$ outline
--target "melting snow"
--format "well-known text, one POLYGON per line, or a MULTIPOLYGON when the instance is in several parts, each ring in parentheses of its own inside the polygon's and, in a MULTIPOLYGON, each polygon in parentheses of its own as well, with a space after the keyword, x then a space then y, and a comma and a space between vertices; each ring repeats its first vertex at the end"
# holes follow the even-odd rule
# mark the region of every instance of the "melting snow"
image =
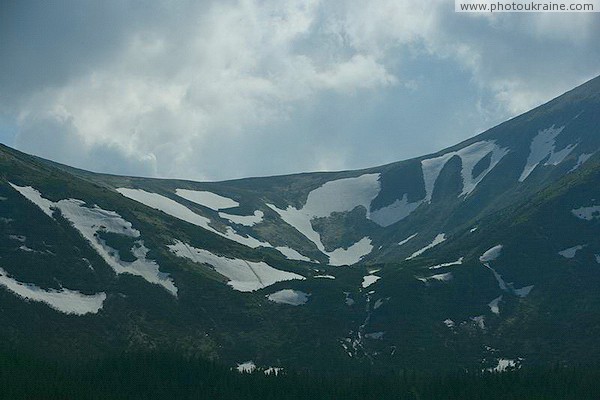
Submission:
POLYGON ((563 131, 564 126, 555 129, 554 124, 552 127, 539 131, 537 135, 534 137, 530 146, 530 153, 526 162, 526 164, 519 179, 519 182, 523 182, 533 171, 541 161, 548 157, 548 159, 544 165, 558 165, 567 157, 576 146, 576 145, 569 145, 559 151, 555 152, 555 138, 563 131))
POLYGON ((472 144, 466 147, 454 152, 447 153, 435 158, 427 159, 421 161, 426 194, 424 201, 430 202, 433 192, 435 183, 446 162, 456 155, 460 157, 462 162, 462 168, 461 172, 463 183, 463 188, 460 196, 467 195, 472 192, 483 179, 498 163, 508 152, 508 149, 499 147, 494 141, 480 141, 472 144), (473 170, 479 161, 491 153, 490 165, 477 176, 473 178, 473 170))
POLYGON ((412 203, 408 203, 407 194, 405 194, 401 200, 397 200, 392 204, 377 210, 371 212, 369 218, 382 227, 386 227, 402 220, 412 213, 423 201, 419 201, 412 203))
POLYGON ((442 322, 449 328, 453 328, 455 325, 454 321, 450 319, 446 319, 442 322))
POLYGON ((446 239, 445 235, 444 233, 440 233, 435 237, 431 243, 419 250, 415 252, 410 256, 405 259, 409 260, 421 255, 422 254, 426 251, 432 248, 445 241, 446 239))
POLYGON ((453 275, 451 272, 447 272, 449 273, 438 274, 427 277, 417 278, 419 280, 425 283, 426 283, 431 280, 436 280, 442 282, 447 282, 453 279, 453 275))
POLYGON ((86 295, 79 292, 63 288, 60 290, 49 289, 45 290, 35 285, 27 283, 22 283, 12 278, 0 267, 0 285, 19 296, 28 300, 45 303, 52 308, 58 311, 68 314, 82 315, 90 313, 96 313, 101 309, 106 298, 106 293, 103 292, 92 295, 86 295))
POLYGON ((499 303, 502 299, 503 297, 502 295, 492 300, 488 305, 492 313, 499 315, 500 314, 499 303))
POLYGON ((503 246, 501 245, 497 245, 493 247, 484 252, 482 256, 480 256, 479 260, 483 263, 495 260, 500 256, 503 246))
POLYGON ((284 246, 280 246, 276 247, 276 251, 277 250, 288 259, 291 260, 303 261, 310 262, 314 262, 311 259, 301 254, 295 250, 291 248, 284 246))
POLYGON ((363 277, 362 286, 364 288, 366 288, 373 284, 380 279, 381 279, 381 277, 374 275, 368 275, 363 277))
POLYGON ((482 316, 471 317, 471 319, 480 329, 484 330, 485 328, 485 318, 482 314, 482 316))
POLYGON ((590 221, 594 219, 600 218, 600 206, 591 206, 589 207, 579 207, 581 208, 571 210, 572 214, 573 214, 578 218, 590 221))
POLYGON ((313 276, 313 278, 317 278, 330 279, 335 279, 335 277, 331 275, 317 275, 313 276))
POLYGON ((350 296, 350 292, 344 292, 345 296, 345 302, 347 306, 351 306, 355 304, 355 302, 350 296))
POLYGON ((246 362, 239 364, 238 364, 236 368, 237 368, 238 372, 243 373, 252 373, 256 368, 256 366, 253 361, 246 361, 246 362))
POLYGON ((218 256, 206 250, 195 248, 180 241, 176 240, 174 245, 169 245, 168 248, 179 257, 183 257, 191 260, 197 263, 211 265, 217 272, 231 280, 227 283, 234 289, 243 292, 248 292, 257 290, 271 285, 277 282, 298 279, 305 279, 303 276, 293 273, 276 269, 272 267, 264 262, 255 262, 218 256))
POLYGON ((416 233, 403 240, 398 243, 399 246, 401 246, 405 244, 412 239, 418 235, 418 233, 416 233))
POLYGON ((582 165, 594 154, 592 153, 588 154, 584 153, 582 154, 580 154, 575 165, 569 172, 572 172, 579 168, 582 165))
POLYGON ((230 214, 222 212, 217 213, 221 218, 226 219, 231 222, 237 224, 250 227, 255 225, 263 221, 264 213, 258 209, 254 214, 249 216, 241 215, 230 214))
POLYGON ((600 254, 595 254, 594 257, 595 255, 595 259, 598 264, 600 264, 600 254))
POLYGON ((363 336, 365 336, 365 338, 376 340, 382 340, 385 333, 385 332, 380 331, 380 332, 367 333, 363 336))
POLYGON ((176 189, 176 195, 195 203, 217 211, 223 209, 238 207, 239 203, 229 198, 207 191, 199 191, 184 189, 176 189))
POLYGON ((565 258, 571 259, 574 258, 577 252, 585 247, 584 245, 577 245, 558 252, 558 254, 565 258))
POLYGON ((124 196, 141 203, 147 206, 161 211, 174 217, 203 228, 223 237, 249 247, 254 248, 261 246, 266 247, 273 247, 268 243, 260 241, 250 236, 246 237, 240 235, 230 227, 227 228, 225 233, 220 232, 209 225, 210 219, 195 213, 193 211, 171 199, 156 193, 151 193, 140 189, 119 188, 116 190, 124 196))
POLYGON ((517 289, 513 289, 513 293, 519 297, 524 298, 529 295, 534 286, 535 285, 529 285, 531 286, 527 286, 517 289))
POLYGON ((264 372, 265 375, 273 375, 278 376, 279 374, 279 373, 283 371, 283 368, 279 367, 270 367, 264 370, 264 372))
POLYGON ((461 265, 463 261, 464 257, 460 257, 458 260, 451 262, 444 263, 432 266, 429 267, 430 270, 433 270, 451 266, 456 265, 461 265))
POLYGON ((131 251, 138 259, 133 262, 122 261, 113 249, 97 236, 98 232, 111 232, 135 238, 140 238, 140 232, 132 227, 131 223, 125 220, 116 212, 104 210, 96 205, 92 208, 84 206, 85 202, 74 199, 61 200, 55 203, 43 198, 38 191, 30 187, 21 187, 11 184, 14 188, 39 207, 48 215, 52 217, 52 208, 60 210, 62 216, 71 222, 74 226, 113 270, 118 274, 126 273, 139 276, 151 283, 158 284, 174 295, 178 292, 169 274, 160 272, 158 264, 154 261, 145 258, 148 250, 144 245, 142 240, 137 240, 131 251))
POLYGON ((489 368, 488 371, 502 372, 505 371, 510 368, 514 368, 517 367, 517 363, 515 360, 507 359, 499 359, 498 362, 497 366, 494 368, 489 368))
POLYGON ((310 295, 304 292, 290 289, 284 289, 271 294, 266 296, 270 301, 281 304, 286 304, 296 306, 305 304, 308 300, 310 295))
POLYGON ((322 253, 330 257, 330 265, 350 265, 359 261, 363 257, 371 252, 373 248, 370 239, 365 237, 347 249, 337 249, 332 252, 327 252, 321 241, 320 235, 312 228, 311 220, 320 217, 328 217, 334 212, 348 212, 359 206, 364 207, 369 218, 370 203, 380 192, 379 174, 366 174, 358 177, 341 179, 327 182, 320 187, 310 192, 304 206, 300 209, 290 206, 283 210, 271 204, 266 205, 278 213, 282 219, 315 244, 322 253))

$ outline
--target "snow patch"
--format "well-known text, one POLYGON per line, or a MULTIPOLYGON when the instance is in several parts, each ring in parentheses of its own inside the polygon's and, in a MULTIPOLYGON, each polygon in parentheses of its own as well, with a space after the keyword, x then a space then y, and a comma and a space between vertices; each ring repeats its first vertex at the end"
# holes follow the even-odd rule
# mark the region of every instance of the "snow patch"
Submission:
POLYGON ((455 322, 451 319, 445 319, 443 322, 446 327, 451 328, 455 327, 455 322))
POLYGON ((312 228, 311 219, 328 217, 334 212, 348 212, 361 206, 366 210, 368 219, 371 201, 379 194, 380 188, 379 178, 381 174, 365 174, 358 177, 341 179, 327 182, 320 187, 310 192, 304 206, 300 209, 290 206, 285 209, 280 209, 273 204, 266 205, 279 214, 282 220, 294 228, 317 246, 322 253, 330 257, 330 265, 350 265, 359 261, 363 257, 371 252, 373 248, 369 238, 365 238, 346 249, 337 249, 332 252, 327 252, 318 233, 312 228))
POLYGON ((501 245, 497 245, 493 247, 484 252, 482 256, 480 256, 479 260, 483 263, 495 260, 500 256, 503 246, 501 245))
POLYGON ((104 210, 96 205, 90 208, 85 206, 85 202, 75 199, 61 200, 55 203, 42 197, 38 191, 30 187, 21 187, 11 184, 14 188, 39 207, 52 218, 52 209, 60 210, 61 214, 73 225, 112 269, 118 274, 126 273, 139 276, 151 283, 158 284, 175 296, 177 295, 177 289, 168 274, 159 271, 159 266, 155 261, 146 259, 147 250, 142 240, 137 240, 131 250, 133 255, 138 258, 133 262, 122 261, 115 250, 98 237, 99 232, 109 232, 123 235, 134 238, 140 238, 140 232, 132 227, 131 223, 125 220, 117 212, 104 210))
POLYGON ((374 275, 367 275, 363 277, 362 286, 362 288, 366 288, 370 286, 379 280, 381 277, 374 275))
POLYGON ((217 211, 223 209, 231 208, 240 206, 238 202, 229 198, 207 191, 199 191, 184 189, 176 189, 176 195, 195 203, 214 210, 217 211))
POLYGON ((301 254, 295 250, 286 246, 279 246, 275 248, 277 250, 288 259, 291 260, 313 262, 311 259, 301 254))
POLYGON ((447 267, 457 265, 461 265, 463 262, 464 257, 460 257, 458 260, 451 262, 444 263, 432 266, 431 266, 427 269, 433 270, 447 267))
POLYGON ((589 221, 600 218, 600 206, 591 206, 589 207, 582 207, 575 209, 571 210, 571 213, 577 217, 577 218, 587 220, 589 221))
POLYGON ((363 336, 366 338, 374 340, 379 340, 383 339, 385 332, 382 331, 378 332, 367 333, 363 336))
POLYGON ((264 214, 261 210, 257 210, 251 215, 238 215, 221 212, 217 213, 220 217, 229 221, 236 224, 251 227, 263 221, 264 214))
POLYGON ((499 303, 502 299, 503 297, 502 295, 492 300, 488 305, 492 313, 498 315, 500 314, 499 303))
POLYGON ((409 260, 421 255, 421 254, 443 242, 447 239, 444 233, 440 233, 435 237, 431 243, 426 246, 415 252, 410 256, 405 259, 409 260))
POLYGON ((493 141, 481 141, 470 145, 457 151, 444 154, 434 158, 422 160, 421 163, 425 187, 426 195, 423 201, 430 202, 434 187, 436 181, 445 164, 454 156, 460 156, 462 165, 461 173, 463 184, 463 188, 460 196, 465 196, 471 193, 483 179, 498 163, 509 151, 507 148, 501 148, 493 141), (473 177, 473 170, 479 161, 491 153, 490 165, 475 177, 473 177))
POLYGON ((397 199, 394 203, 382 208, 371 212, 369 218, 382 227, 386 227, 396 223, 402 220, 412 213, 423 201, 419 201, 412 203, 408 202, 407 194, 404 194, 401 200, 397 199))
POLYGON ((566 158, 577 145, 570 144, 560 151, 555 151, 555 138, 563 131, 564 127, 556 128, 553 124, 551 127, 540 131, 538 133, 533 139, 530 146, 530 153, 526 162, 526 164, 518 180, 519 182, 523 182, 533 171, 538 166, 540 162, 546 158, 548 158, 544 165, 558 165, 566 158))
POLYGON ((228 284, 234 289, 243 292, 251 292, 271 285, 277 282, 297 279, 301 280, 305 279, 303 276, 293 273, 276 269, 264 262, 255 262, 218 256, 208 251, 202 249, 198 249, 180 241, 176 240, 175 244, 167 246, 173 253, 180 257, 186 258, 197 263, 210 265, 220 274, 229 279, 228 284))
POLYGON ((286 304, 296 306, 305 304, 308 300, 310 295, 304 292, 290 289, 284 289, 273 293, 266 296, 270 301, 280 304, 286 304))
POLYGON ((333 280, 336 279, 335 276, 329 275, 316 275, 312 277, 314 278, 331 279, 333 280))
POLYGON ((509 369, 517 368, 518 364, 517 365, 517 361, 509 359, 504 359, 500 358, 498 362, 497 366, 493 368, 489 368, 488 371, 493 372, 503 372, 509 369))
POLYGON ((426 277, 416 278, 424 283, 428 283, 431 279, 432 280, 443 282, 447 282, 453 279, 453 275, 451 272, 447 272, 449 273, 438 274, 426 277))
POLYGON ((236 369, 237 369, 239 373, 251 373, 255 371, 256 370, 256 366, 253 361, 247 361, 237 365, 236 369))
POLYGON ((584 154, 580 154, 575 165, 569 172, 572 172, 576 170, 584 164, 593 154, 594 153, 588 153, 590 154, 582 153, 584 154))
POLYGON ((33 284, 20 282, 10 277, 4 269, 0 268, 0 285, 22 298, 33 301, 42 302, 54 309, 65 314, 84 315, 90 313, 95 314, 101 309, 106 298, 106 293, 102 292, 92 295, 86 295, 76 291, 63 288, 60 290, 49 289, 45 290, 33 284))
POLYGON ((197 214, 183 205, 171 199, 156 193, 147 192, 141 189, 118 188, 116 190, 124 196, 141 203, 147 206, 161 211, 167 214, 200 227, 228 239, 252 248, 256 248, 260 246, 267 247, 272 247, 269 243, 260 241, 250 236, 245 237, 240 235, 230 227, 227 228, 225 233, 220 232, 209 225, 211 220, 203 216, 197 214))
POLYGON ((586 246, 584 245, 578 245, 574 246, 558 252, 558 254, 565 258, 570 259, 574 258, 577 252, 577 251, 581 250, 586 246))
POLYGON ((401 246, 405 244, 412 239, 418 235, 418 233, 416 233, 399 242, 398 245, 401 246))

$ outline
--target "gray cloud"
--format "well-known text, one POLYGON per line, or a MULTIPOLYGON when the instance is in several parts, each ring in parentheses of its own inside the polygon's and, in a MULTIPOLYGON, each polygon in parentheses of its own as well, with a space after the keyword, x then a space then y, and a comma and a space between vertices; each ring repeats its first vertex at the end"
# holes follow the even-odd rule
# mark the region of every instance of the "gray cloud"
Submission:
POLYGON ((598 73, 600 22, 593 14, 516 14, 480 15, 454 14, 452 1, 415 2, 391 0, 369 2, 347 1, 171 2, 6 2, 0 8, 0 54, 6 55, 0 65, 0 120, 14 121, 16 147, 58 161, 105 172, 205 179, 216 179, 316 170, 366 167, 438 150, 555 96, 598 73))

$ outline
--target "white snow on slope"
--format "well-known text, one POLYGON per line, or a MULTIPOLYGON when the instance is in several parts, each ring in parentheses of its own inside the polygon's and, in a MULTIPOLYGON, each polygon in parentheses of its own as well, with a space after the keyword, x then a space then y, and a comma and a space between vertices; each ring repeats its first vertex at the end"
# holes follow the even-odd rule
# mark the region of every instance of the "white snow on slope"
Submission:
POLYGON ((17 295, 25 299, 38 302, 42 302, 56 310, 67 314, 82 315, 90 313, 95 314, 101 309, 106 298, 106 293, 102 292, 92 295, 86 295, 79 292, 63 288, 60 290, 49 289, 45 290, 35 285, 20 282, 8 276, 5 270, 0 267, 0 285, 17 295))
POLYGON ((84 206, 85 202, 75 199, 61 200, 55 203, 42 197, 38 191, 30 187, 20 187, 12 184, 10 185, 43 210, 47 215, 52 216, 52 209, 58 209, 64 218, 70 221, 73 225, 113 270, 118 274, 126 273, 139 276, 151 283, 158 284, 176 296, 177 289, 168 274, 159 271, 159 266, 155 261, 146 259, 147 249, 144 245, 142 240, 137 240, 131 251, 137 259, 133 262, 122 261, 115 250, 110 247, 96 235, 100 232, 110 232, 136 238, 140 238, 140 232, 132 227, 131 223, 125 220, 116 212, 104 210, 96 205, 92 208, 84 206))
POLYGON ((424 283, 428 283, 428 281, 433 280, 443 282, 447 282, 453 279, 453 273, 450 272, 446 273, 438 274, 426 277, 416 278, 424 283))
POLYGON ((479 260, 483 263, 495 260, 500 256, 503 246, 501 245, 497 245, 493 247, 484 252, 482 256, 480 256, 479 260))
POLYGON ((333 280, 336 279, 335 276, 329 275, 314 275, 313 278, 331 279, 333 280))
POLYGON ((238 202, 229 198, 207 191, 199 191, 184 189, 176 189, 176 195, 195 203, 217 211, 223 209, 231 208, 240 206, 238 202))
POLYGON ((385 334, 385 332, 381 331, 377 332, 368 333, 364 334, 365 338, 371 339, 374 340, 381 340, 385 334))
POLYGON ((405 244, 412 239, 418 235, 418 233, 416 233, 403 240, 398 243, 399 246, 401 246, 405 244))
POLYGON ((351 265, 356 263, 371 252, 373 248, 371 238, 365 237, 355 243, 346 249, 342 248, 338 248, 330 252, 324 253, 330 257, 329 265, 336 266, 351 265))
POLYGON ((449 328, 453 328, 455 326, 455 322, 452 320, 448 318, 443 321, 444 325, 449 328))
POLYGON ((566 158, 577 145, 570 144, 560 151, 555 151, 555 138, 563 131, 564 126, 555 129, 554 125, 549 128, 539 131, 538 133, 533 139, 530 146, 530 153, 526 162, 526 164, 519 179, 519 182, 523 182, 533 171, 543 159, 548 158, 544 165, 558 165, 566 158))
POLYGON ((264 214, 261 210, 257 210, 251 215, 238 215, 221 212, 217 213, 221 218, 226 219, 231 222, 237 224, 250 227, 255 225, 263 221, 264 214))
POLYGON ((492 313, 498 315, 500 314, 499 303, 502 299, 503 297, 502 295, 492 300, 488 305, 492 313))
POLYGON ((307 257, 301 254, 297 251, 291 248, 284 246, 279 246, 275 248, 277 250, 288 259, 291 260, 303 261, 310 262, 314 262, 314 261, 307 257))
POLYGON ((310 295, 304 292, 290 289, 284 289, 273 293, 266 296, 270 301, 281 304, 286 304, 296 306, 305 304, 308 300, 310 295))
POLYGON ((523 298, 528 296, 532 289, 533 289, 534 285, 527 286, 520 288, 515 288, 513 283, 509 283, 505 282, 501 275, 487 263, 483 263, 485 267, 491 270, 495 278, 498 283, 499 288, 504 291, 512 294, 519 297, 523 298))
POLYGON ((220 232, 209 225, 210 219, 195 213, 191 210, 183 205, 171 199, 156 193, 147 192, 141 189, 118 188, 116 190, 124 196, 141 203, 147 206, 161 211, 176 218, 190 223, 203 228, 223 237, 249 247, 254 248, 261 246, 266 247, 272 247, 269 243, 260 241, 250 236, 245 237, 240 235, 230 227, 227 228, 225 233, 220 232))
POLYGON ((355 263, 372 251, 371 239, 365 237, 347 249, 336 249, 330 253, 326 251, 319 234, 312 228, 311 219, 322 217, 328 217, 334 212, 348 212, 359 206, 365 207, 368 217, 371 202, 380 192, 379 174, 366 174, 358 177, 341 179, 327 182, 320 187, 310 192, 304 206, 300 209, 290 206, 283 210, 271 204, 266 205, 279 214, 282 220, 294 228, 317 246, 322 253, 330 257, 330 265, 350 265, 355 263))
POLYGON ((254 362, 250 360, 242 363, 238 364, 236 368, 237 369, 239 373, 253 373, 256 368, 256 366, 254 362))
POLYGON ((588 160, 594 154, 592 153, 588 153, 590 154, 582 153, 584 154, 580 154, 575 165, 569 172, 572 172, 576 170, 588 160))
POLYGON ((444 263, 432 266, 431 266, 427 269, 433 270, 456 265, 461 265, 463 261, 464 257, 460 257, 458 260, 451 262, 444 263))
POLYGON ((379 280, 381 277, 374 275, 367 275, 363 277, 362 286, 362 288, 366 288, 370 286, 379 280))
POLYGON ((600 254, 594 254, 596 262, 599 264, 600 264, 600 254))
POLYGON ((432 248, 445 241, 446 239, 445 235, 444 233, 440 233, 435 237, 431 243, 419 250, 415 252, 410 256, 405 259, 409 260, 421 255, 422 254, 426 251, 432 248))
POLYGON ((565 258, 571 259, 574 258, 577 252, 585 247, 584 245, 578 245, 574 246, 558 252, 558 254, 565 258))
POLYGON ((501 148, 493 141, 480 141, 472 144, 460 150, 444 154, 435 158, 427 159, 421 161, 426 194, 424 201, 430 202, 434 187, 436 181, 445 164, 455 155, 461 157, 462 167, 461 173, 463 184, 463 188, 460 196, 469 195, 483 179, 498 163, 509 151, 507 148, 501 148), (484 170, 480 172, 478 176, 473 177, 473 170, 475 165, 490 153, 492 154, 489 166, 484 170))
POLYGON ((264 262, 258 262, 229 258, 216 255, 206 250, 196 248, 177 240, 174 245, 169 245, 168 248, 177 256, 186 258, 197 263, 210 265, 220 274, 229 279, 228 284, 234 289, 243 292, 248 292, 257 290, 271 285, 277 282, 297 279, 301 280, 305 279, 303 276, 293 273, 276 269, 264 262))
MULTIPOLYGON (((518 289, 514 289, 513 287, 513 293, 517 296, 523 298, 527 297, 531 291, 533 289, 534 285, 530 285, 518 289)), ((511 286, 512 289, 512 283, 510 286, 511 286)))
POLYGON ((411 213, 423 202, 422 200, 412 203, 408 202, 407 194, 404 194, 402 200, 397 200, 392 204, 377 210, 371 211, 369 218, 380 226, 385 227, 389 226, 404 219, 411 213))
POLYGON ((600 206, 591 206, 589 207, 582 207, 575 209, 571 210, 571 213, 577 217, 577 218, 587 220, 589 221, 600 218, 600 206))
POLYGON ((502 358, 498 360, 498 362, 497 366, 493 368, 489 368, 488 371, 493 372, 503 372, 510 368, 516 368, 518 363, 514 360, 508 359, 502 359, 502 358))

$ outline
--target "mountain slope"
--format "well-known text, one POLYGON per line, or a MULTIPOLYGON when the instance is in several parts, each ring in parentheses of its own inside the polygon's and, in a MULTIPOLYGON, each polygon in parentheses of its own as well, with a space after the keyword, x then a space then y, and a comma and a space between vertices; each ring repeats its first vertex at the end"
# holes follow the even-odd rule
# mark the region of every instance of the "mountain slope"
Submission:
POLYGON ((0 146, 0 219, 2 240, 0 250, 0 337, 7 348, 37 347, 44 353, 67 356, 124 349, 169 348, 185 354, 198 354, 230 364, 251 360, 258 365, 330 370, 367 366, 384 369, 390 366, 499 368, 526 363, 592 363, 597 357, 593 333, 600 329, 596 289, 600 276, 599 207, 600 155, 600 77, 595 79, 550 102, 453 147, 428 156, 359 171, 316 173, 216 182, 197 182, 112 176, 77 170, 0 146))

